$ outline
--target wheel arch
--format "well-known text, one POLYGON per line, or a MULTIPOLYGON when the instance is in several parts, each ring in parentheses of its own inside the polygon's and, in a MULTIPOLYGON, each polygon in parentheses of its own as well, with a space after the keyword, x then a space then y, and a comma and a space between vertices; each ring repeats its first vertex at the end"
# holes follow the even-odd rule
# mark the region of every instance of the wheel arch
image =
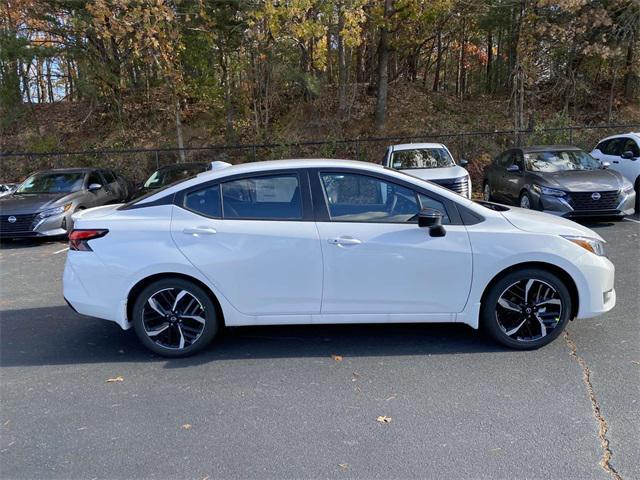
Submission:
POLYGON ((127 300, 126 309, 127 319, 131 322, 135 300, 142 290, 152 283, 158 280, 170 278, 177 278, 192 282, 204 290, 208 295, 214 304, 218 321, 220 326, 225 326, 224 313, 217 297, 210 287, 200 280, 192 276, 186 274, 174 272, 164 272, 148 276, 138 281, 130 290, 127 296, 127 300))
POLYGON ((481 305, 484 305, 486 297, 493 286, 496 283, 507 275, 515 271, 526 269, 535 268, 547 271, 559 277, 565 284, 570 293, 572 306, 570 319, 576 318, 579 311, 579 302, 580 300, 576 283, 569 273, 556 265, 544 262, 534 261, 536 262, 524 262, 512 265, 504 269, 495 275, 487 285, 484 290, 481 299, 481 305))

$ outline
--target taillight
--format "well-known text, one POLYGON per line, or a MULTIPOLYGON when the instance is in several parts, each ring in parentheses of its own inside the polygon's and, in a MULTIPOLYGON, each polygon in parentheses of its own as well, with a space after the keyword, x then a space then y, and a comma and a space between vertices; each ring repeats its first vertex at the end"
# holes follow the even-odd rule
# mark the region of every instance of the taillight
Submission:
POLYGON ((82 229, 80 230, 72 230, 69 234, 69 249, 73 251, 93 251, 89 245, 87 241, 103 237, 108 233, 108 229, 82 229))

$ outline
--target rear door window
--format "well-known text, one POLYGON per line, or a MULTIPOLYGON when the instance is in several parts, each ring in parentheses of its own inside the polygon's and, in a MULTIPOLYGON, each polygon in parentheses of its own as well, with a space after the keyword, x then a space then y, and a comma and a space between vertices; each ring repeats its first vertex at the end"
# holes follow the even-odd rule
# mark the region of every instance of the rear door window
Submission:
POLYGON ((215 185, 187 193, 185 197, 184 207, 194 212, 208 217, 217 218, 221 218, 221 210, 220 189, 220 185, 215 185))
POLYGON ((285 175, 275 175, 245 178, 228 182, 222 184, 222 194, 223 214, 225 219, 286 220, 302 220, 302 206, 299 177, 295 174, 287 174, 285 175))

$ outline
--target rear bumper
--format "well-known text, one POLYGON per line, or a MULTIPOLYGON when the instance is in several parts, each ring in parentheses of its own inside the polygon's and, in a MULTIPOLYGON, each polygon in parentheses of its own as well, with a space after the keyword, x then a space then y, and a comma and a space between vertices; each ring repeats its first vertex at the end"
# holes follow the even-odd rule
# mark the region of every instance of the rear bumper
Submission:
POLYGON ((124 329, 128 329, 131 325, 126 319, 126 300, 121 300, 104 294, 109 293, 109 288, 98 277, 92 276, 91 272, 100 267, 98 259, 89 252, 69 252, 63 275, 63 295, 66 302, 75 312, 83 315, 95 317, 115 322, 124 329), (69 261, 69 256, 76 256, 76 266, 69 261))

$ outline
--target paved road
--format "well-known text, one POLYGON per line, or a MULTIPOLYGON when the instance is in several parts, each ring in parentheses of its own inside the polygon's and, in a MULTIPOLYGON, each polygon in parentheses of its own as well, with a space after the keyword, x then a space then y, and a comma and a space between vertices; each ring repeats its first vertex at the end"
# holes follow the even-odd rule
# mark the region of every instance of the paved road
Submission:
POLYGON ((65 258, 64 243, 7 243, 0 249, 0 381, 0 477, 5 478, 183 478, 187 479, 242 478, 544 478, 581 479, 640 478, 640 333, 639 268, 640 221, 591 224, 609 242, 608 253, 617 268, 618 305, 609 315, 571 323, 567 336, 536 352, 513 352, 498 347, 465 326, 334 326, 249 328, 229 330, 205 353, 183 361, 157 358, 139 346, 132 332, 123 332, 114 324, 76 315, 62 301, 60 278, 65 258), (380 424, 375 420, 380 414, 393 418, 390 424, 380 424), (610 457, 611 472, 601 459, 610 457), (331 354, 342 355, 342 362, 332 359, 331 354), (123 382, 106 383, 119 375, 123 382))

